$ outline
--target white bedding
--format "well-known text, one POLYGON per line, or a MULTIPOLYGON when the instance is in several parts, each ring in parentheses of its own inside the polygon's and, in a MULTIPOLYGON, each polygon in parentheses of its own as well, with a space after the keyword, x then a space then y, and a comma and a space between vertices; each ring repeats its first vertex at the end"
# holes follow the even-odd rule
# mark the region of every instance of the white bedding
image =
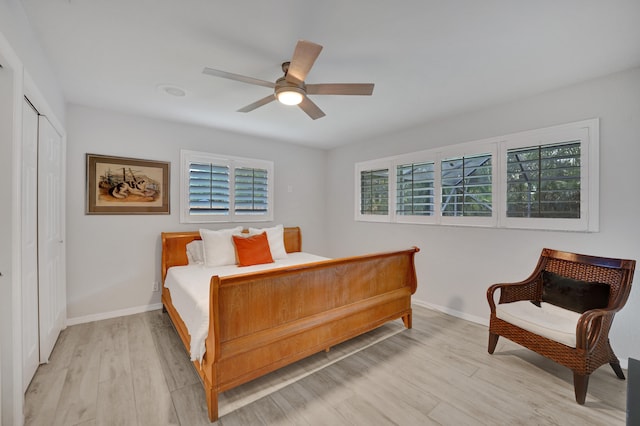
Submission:
POLYGON ((201 360, 205 351, 205 341, 208 333, 209 319, 209 290, 211 277, 215 275, 222 277, 253 272, 326 260, 327 258, 303 252, 289 253, 285 259, 277 259, 274 263, 240 267, 236 265, 230 265, 211 267, 203 265, 178 266, 169 268, 165 281, 165 287, 169 289, 173 305, 185 324, 189 333, 191 346, 190 351, 192 361, 201 360))

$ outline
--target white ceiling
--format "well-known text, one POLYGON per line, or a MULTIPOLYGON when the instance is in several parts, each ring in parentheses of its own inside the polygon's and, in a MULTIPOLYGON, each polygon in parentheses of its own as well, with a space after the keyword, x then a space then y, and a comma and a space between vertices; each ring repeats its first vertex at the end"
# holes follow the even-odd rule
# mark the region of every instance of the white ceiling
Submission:
POLYGON ((241 132, 321 148, 330 148, 450 115, 527 96, 640 65, 640 0, 620 0, 328 0, 21 0, 30 21, 48 56, 68 102, 241 132), (328 115, 313 122, 300 109, 273 102, 248 114, 235 111, 269 94, 270 89, 202 74, 204 66, 271 81, 281 76, 280 63, 289 60, 298 39, 306 39, 325 46, 307 78, 307 83, 376 83, 373 96, 312 96, 313 101, 328 115), (171 97, 157 88, 165 83, 185 89, 186 97, 171 97))

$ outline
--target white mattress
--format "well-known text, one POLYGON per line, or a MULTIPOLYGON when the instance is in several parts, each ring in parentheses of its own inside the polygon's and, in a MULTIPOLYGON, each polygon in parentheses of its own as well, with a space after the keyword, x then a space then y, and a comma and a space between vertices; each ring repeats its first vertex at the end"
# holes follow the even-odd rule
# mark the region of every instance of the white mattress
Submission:
POLYGON ((303 252, 288 253, 286 258, 277 260, 273 263, 241 267, 234 265, 211 267, 200 265, 176 266, 168 269, 164 286, 169 289, 173 305, 185 324, 189 333, 191 346, 190 351, 192 361, 201 360, 205 352, 205 341, 208 334, 209 316, 209 293, 211 277, 215 275, 222 277, 253 272, 326 260, 327 258, 303 252))

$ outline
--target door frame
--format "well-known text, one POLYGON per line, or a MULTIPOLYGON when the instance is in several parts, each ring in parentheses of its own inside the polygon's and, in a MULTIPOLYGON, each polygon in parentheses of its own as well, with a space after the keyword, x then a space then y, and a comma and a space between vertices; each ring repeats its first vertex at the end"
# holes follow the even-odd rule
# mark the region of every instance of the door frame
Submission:
POLYGON ((39 114, 28 99, 24 98, 23 102, 22 151, 21 171, 22 181, 21 187, 22 207, 21 224, 22 228, 21 257, 22 327, 22 337, 23 349, 22 353, 23 391, 26 391, 40 363, 38 284, 38 198, 37 188, 38 184, 38 136, 39 114))

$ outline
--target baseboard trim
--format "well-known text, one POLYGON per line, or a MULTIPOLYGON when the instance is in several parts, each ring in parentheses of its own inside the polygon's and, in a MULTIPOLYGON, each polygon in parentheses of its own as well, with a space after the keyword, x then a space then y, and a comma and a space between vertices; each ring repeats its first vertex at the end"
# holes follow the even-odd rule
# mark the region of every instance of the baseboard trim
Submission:
POLYGON ((162 307, 162 303, 157 303, 155 304, 140 306, 119 310, 84 316, 79 317, 67 318, 66 325, 69 326, 118 317, 130 315, 161 309, 162 307))
POLYGON ((480 317, 459 311, 455 310, 445 306, 437 305, 413 298, 411 303, 430 309, 439 311, 447 314, 453 316, 475 323, 488 327, 489 325, 489 319, 480 317))

